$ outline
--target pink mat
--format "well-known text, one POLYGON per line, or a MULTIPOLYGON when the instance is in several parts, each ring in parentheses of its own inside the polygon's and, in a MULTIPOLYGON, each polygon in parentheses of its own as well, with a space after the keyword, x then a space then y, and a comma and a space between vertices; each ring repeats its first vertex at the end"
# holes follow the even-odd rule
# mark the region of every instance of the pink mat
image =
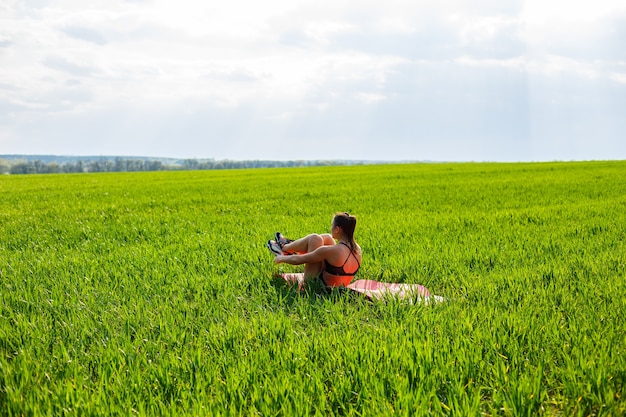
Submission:
POLYGON ((427 288, 418 284, 404 284, 379 282, 374 280, 367 280, 363 279, 352 282, 348 286, 349 289, 362 293, 371 298, 375 298, 375 299, 387 297, 406 298, 416 296, 423 298, 431 295, 427 288))
MULTIPOLYGON (((418 284, 386 283, 373 280, 361 279, 363 280, 357 280, 349 284, 346 288, 356 292, 361 293, 371 299, 377 299, 394 298, 428 302, 431 301, 443 301, 442 297, 431 295, 427 288, 418 284)), ((304 273, 285 273, 280 275, 289 283, 298 285, 298 290, 302 290, 304 283, 304 273)))

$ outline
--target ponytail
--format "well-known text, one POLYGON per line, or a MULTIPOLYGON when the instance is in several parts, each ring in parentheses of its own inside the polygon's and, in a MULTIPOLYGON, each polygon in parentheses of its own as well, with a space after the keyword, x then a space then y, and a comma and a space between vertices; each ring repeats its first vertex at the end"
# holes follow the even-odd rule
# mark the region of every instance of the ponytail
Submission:
POLYGON ((346 212, 341 212, 335 214, 333 221, 334 226, 337 226, 341 228, 344 234, 349 241, 353 251, 355 249, 356 243, 354 239, 354 234, 356 226, 357 221, 356 217, 346 212))

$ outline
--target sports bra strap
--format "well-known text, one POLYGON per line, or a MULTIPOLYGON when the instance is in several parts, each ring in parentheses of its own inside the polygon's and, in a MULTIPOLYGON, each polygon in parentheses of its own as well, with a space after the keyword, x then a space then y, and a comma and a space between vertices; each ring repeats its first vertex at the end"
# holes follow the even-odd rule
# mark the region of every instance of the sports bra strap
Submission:
POLYGON ((350 258, 350 255, 354 256, 354 257, 357 262, 358 266, 357 271, 359 267, 360 269, 360 263, 358 259, 354 254, 354 249, 349 246, 344 242, 339 242, 351 250, 348 256, 344 262, 342 266, 342 269, 350 258))
POLYGON ((331 264, 326 261, 325 264, 325 271, 333 275, 342 276, 353 276, 357 273, 360 268, 360 262, 354 254, 354 250, 349 247, 345 242, 339 242, 350 249, 350 252, 347 257, 342 266, 338 267, 331 264), (347 263, 351 255, 354 257, 357 262, 358 266, 356 270, 352 273, 347 273, 344 269, 344 267, 347 263))

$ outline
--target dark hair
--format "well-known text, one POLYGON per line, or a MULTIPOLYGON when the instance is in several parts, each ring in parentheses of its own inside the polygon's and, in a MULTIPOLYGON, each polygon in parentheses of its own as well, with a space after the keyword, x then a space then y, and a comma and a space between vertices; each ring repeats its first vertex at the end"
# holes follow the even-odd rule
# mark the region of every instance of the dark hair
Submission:
POLYGON ((356 217, 346 212, 341 212, 335 214, 333 221, 333 225, 341 228, 344 233, 348 239, 353 249, 355 245, 354 234, 355 229, 357 221, 356 217))

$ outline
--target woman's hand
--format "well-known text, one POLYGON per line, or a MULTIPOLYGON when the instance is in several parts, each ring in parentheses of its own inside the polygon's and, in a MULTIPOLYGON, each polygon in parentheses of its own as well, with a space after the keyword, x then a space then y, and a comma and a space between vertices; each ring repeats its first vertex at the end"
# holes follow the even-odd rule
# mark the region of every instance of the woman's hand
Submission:
POLYGON ((276 255, 274 261, 275 259, 275 264, 279 264, 285 262, 285 260, 286 256, 282 255, 276 255))

